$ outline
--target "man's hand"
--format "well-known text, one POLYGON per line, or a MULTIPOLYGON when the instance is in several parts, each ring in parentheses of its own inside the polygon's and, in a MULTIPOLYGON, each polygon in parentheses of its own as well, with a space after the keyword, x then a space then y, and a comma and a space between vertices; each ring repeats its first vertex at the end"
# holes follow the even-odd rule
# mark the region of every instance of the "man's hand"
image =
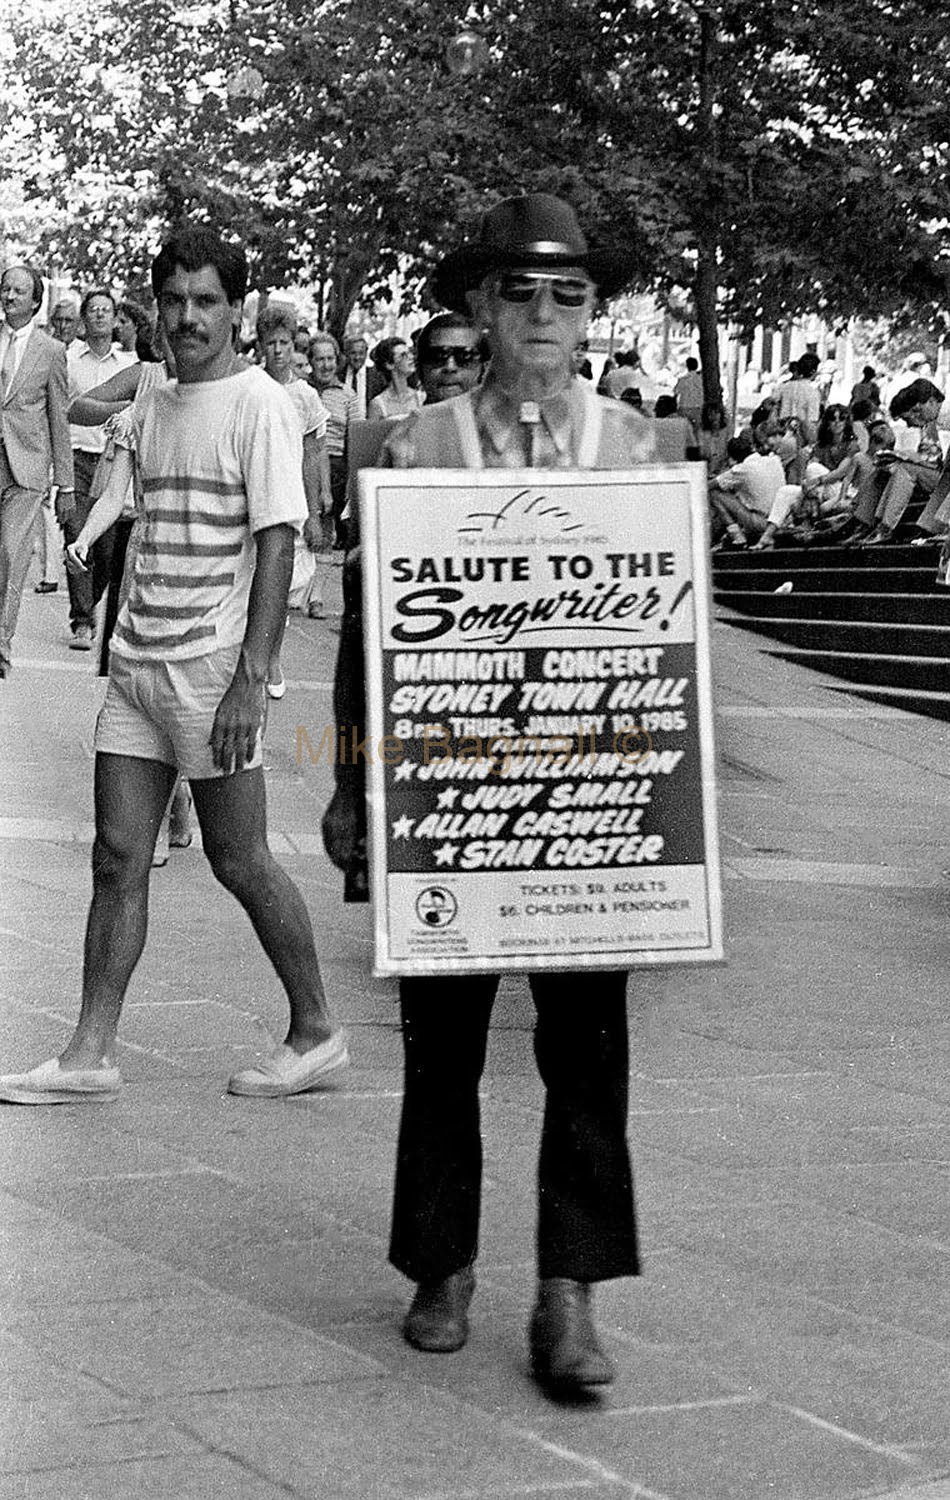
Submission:
POLYGON ((73 490, 59 488, 55 496, 54 503, 54 510, 57 522, 62 528, 75 511, 75 495, 73 490))
POLYGON ((304 542, 311 552, 321 551, 323 532, 322 520, 318 517, 309 516, 304 524, 302 533, 304 542))
POLYGON ((354 783, 337 785, 322 821, 322 833, 325 850, 332 863, 346 873, 357 858, 361 842, 366 841, 361 788, 354 783))
POLYGON ((64 554, 67 570, 75 576, 81 576, 87 572, 86 561, 88 554, 88 544, 80 536, 76 541, 66 546, 64 550, 64 554))
POLYGON ((234 676, 217 709, 210 739, 214 764, 228 776, 242 771, 254 758, 264 715, 264 698, 266 678, 266 667, 262 672, 253 669, 243 649, 234 676))

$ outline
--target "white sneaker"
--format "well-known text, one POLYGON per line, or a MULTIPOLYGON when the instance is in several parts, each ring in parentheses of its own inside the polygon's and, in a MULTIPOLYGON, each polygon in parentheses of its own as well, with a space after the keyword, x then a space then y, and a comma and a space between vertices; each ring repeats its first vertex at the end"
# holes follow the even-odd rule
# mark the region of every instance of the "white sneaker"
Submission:
POLYGON ((53 1058, 22 1074, 11 1074, 0 1077, 0 1101, 26 1105, 39 1105, 111 1102, 118 1098, 122 1087, 122 1079, 117 1067, 107 1067, 66 1070, 62 1068, 58 1058, 53 1058))
POLYGON ((300 1055, 286 1044, 279 1044, 269 1056, 249 1068, 237 1072, 229 1079, 228 1092, 246 1097, 287 1097, 322 1087, 327 1076, 347 1066, 349 1061, 345 1033, 340 1029, 324 1042, 300 1055))

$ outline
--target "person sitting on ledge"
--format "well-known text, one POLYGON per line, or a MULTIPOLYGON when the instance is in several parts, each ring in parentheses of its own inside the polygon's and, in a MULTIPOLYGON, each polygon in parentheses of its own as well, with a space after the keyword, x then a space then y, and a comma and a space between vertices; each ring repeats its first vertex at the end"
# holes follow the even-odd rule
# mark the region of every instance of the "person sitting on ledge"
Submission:
POLYGON ((861 543, 866 547, 890 544, 915 491, 922 491, 928 501, 918 520, 919 534, 914 544, 924 545, 933 540, 938 529, 936 514, 941 500, 934 501, 934 495, 943 462, 943 447, 936 423, 944 401, 944 394, 927 379, 918 379, 899 391, 891 401, 890 414, 896 420, 903 419, 909 429, 918 429, 920 435, 914 449, 905 453, 883 450, 877 456, 876 463, 889 474, 877 508, 875 531, 861 543))
POLYGON ((808 540, 816 523, 842 509, 846 502, 858 449, 848 409, 839 403, 827 407, 820 421, 817 440, 807 460, 802 484, 783 485, 777 494, 764 531, 752 550, 769 550, 774 547, 776 534, 792 519, 802 519, 805 524, 798 534, 801 539, 808 540))
POLYGON ((778 492, 785 482, 784 467, 775 450, 780 434, 778 425, 771 416, 757 422, 753 416, 752 447, 750 452, 745 438, 732 439, 726 447, 733 465, 709 481, 708 489, 716 551, 728 548, 742 549, 763 535, 778 492))
POLYGON ((895 440, 894 430, 882 411, 873 411, 866 419, 867 433, 867 449, 855 455, 852 468, 850 513, 836 533, 835 545, 854 545, 871 534, 875 527, 875 517, 889 471, 876 462, 878 453, 893 451, 895 440))

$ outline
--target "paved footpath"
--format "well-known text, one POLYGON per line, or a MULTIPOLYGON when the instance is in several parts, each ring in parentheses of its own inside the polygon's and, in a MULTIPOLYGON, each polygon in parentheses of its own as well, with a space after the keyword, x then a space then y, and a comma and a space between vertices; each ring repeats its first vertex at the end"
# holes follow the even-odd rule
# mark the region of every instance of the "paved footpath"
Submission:
MULTIPOLYGON (((948 1500, 950 1489, 950 1017, 947 1006, 950 726, 857 702, 824 679, 769 659, 750 638, 718 625, 714 640, 728 962, 643 972, 629 986, 633 1065, 631 1121, 645 1276, 600 1289, 599 1319, 622 1373, 605 1403, 570 1408, 549 1403, 527 1378, 524 1329, 532 1295, 532 1188, 541 1099, 531 1057, 530 1007, 523 981, 511 982, 498 1005, 484 1089, 487 1174, 482 1251, 470 1346, 454 1357, 416 1355, 399 1337, 408 1287, 386 1262, 387 1222, 401 1075, 393 985, 368 978, 368 912, 344 906, 318 837, 329 771, 296 761, 297 725, 316 743, 329 716, 335 624, 293 618, 284 658, 291 689, 271 715, 267 749, 273 845, 306 893, 333 1003, 351 1033, 353 1066, 338 1090, 279 1103, 228 1098, 224 1080, 285 1020, 281 994, 237 906, 213 882, 196 845, 153 874, 150 942, 130 993, 121 1034, 125 1095, 111 1107, 0 1111, 0 1500, 496 1500, 496 1496, 579 1500, 948 1500)), ((0 687, 0 1068, 25 1067, 58 1049, 74 1017, 89 877, 93 719, 102 691, 89 658, 67 651, 65 599, 25 596, 15 675, 0 687)))

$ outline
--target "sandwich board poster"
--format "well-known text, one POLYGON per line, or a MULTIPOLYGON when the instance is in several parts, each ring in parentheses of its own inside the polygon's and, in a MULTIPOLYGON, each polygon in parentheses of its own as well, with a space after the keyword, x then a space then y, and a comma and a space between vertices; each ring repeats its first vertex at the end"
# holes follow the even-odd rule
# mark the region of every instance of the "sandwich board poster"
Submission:
POLYGON ((371 894, 374 914, 374 972, 378 975, 624 967, 722 958, 722 940, 709 656, 709 584, 704 467, 682 464, 617 471, 365 470, 360 474, 371 894))

